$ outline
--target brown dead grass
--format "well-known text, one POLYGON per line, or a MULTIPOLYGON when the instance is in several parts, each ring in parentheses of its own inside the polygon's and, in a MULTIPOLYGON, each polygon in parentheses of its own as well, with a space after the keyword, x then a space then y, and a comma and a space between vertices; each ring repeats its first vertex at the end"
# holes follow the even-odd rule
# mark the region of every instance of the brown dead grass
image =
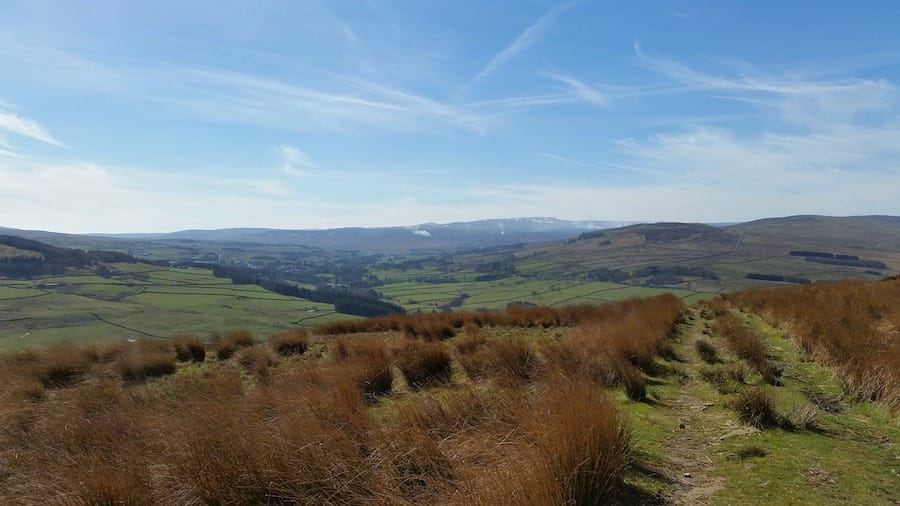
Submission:
POLYGON ((297 328, 272 336, 269 340, 269 344, 279 355, 284 357, 295 355, 302 355, 308 350, 310 342, 307 333, 304 329, 297 328))
POLYGON ((412 341, 405 344, 396 355, 396 363, 410 388, 417 389, 424 387, 449 384, 453 373, 452 364, 452 358, 447 348, 444 344, 436 342, 422 343, 412 341))
POLYGON ((200 363, 205 361, 206 353, 206 345, 197 338, 190 336, 179 336, 172 339, 177 360, 183 362, 190 361, 200 363))
MULTIPOLYGON (((177 374, 158 377, 145 367, 159 357, 174 368, 178 343, 167 341, 120 343, 106 347, 70 347, 0 356, 0 504, 599 504, 614 496, 629 458, 628 428, 607 399, 602 385, 583 373, 597 357, 602 370, 616 376, 611 359, 639 371, 653 364, 652 351, 660 348, 681 310, 680 301, 663 298, 612 305, 602 310, 604 317, 546 346, 517 335, 496 338, 480 325, 462 320, 449 322, 460 334, 453 343, 403 338, 399 327, 394 335, 357 335, 326 339, 327 354, 278 361, 272 344, 254 344, 248 333, 224 334, 215 345, 220 358, 233 355, 234 359, 178 368, 177 374), (473 356, 486 359, 477 382, 449 382, 454 368, 473 356), (395 366, 413 387, 440 387, 411 392, 392 389, 395 366), (140 382, 119 373, 126 364, 140 382)), ((515 309, 505 319, 525 327, 524 317, 535 316, 534 326, 558 325, 557 313, 515 309)))
POLYGON ((213 342, 218 360, 226 360, 232 357, 239 349, 252 346, 256 344, 252 334, 249 330, 242 329, 227 332, 220 336, 217 335, 213 337, 213 342))
POLYGON ((779 384, 780 380, 777 368, 770 359, 763 337, 755 330, 751 328, 739 317, 733 313, 725 312, 715 319, 715 328, 717 333, 724 337, 730 349, 741 359, 745 360, 754 367, 766 382, 773 385, 779 384))
POLYGON ((875 283, 851 281, 829 284, 818 284, 796 287, 751 290, 725 296, 725 301, 743 310, 759 314, 771 324, 779 327, 796 340, 800 347, 816 359, 834 368, 845 385, 846 391, 858 399, 879 400, 896 409, 900 409, 900 304, 900 280, 887 280, 875 283))

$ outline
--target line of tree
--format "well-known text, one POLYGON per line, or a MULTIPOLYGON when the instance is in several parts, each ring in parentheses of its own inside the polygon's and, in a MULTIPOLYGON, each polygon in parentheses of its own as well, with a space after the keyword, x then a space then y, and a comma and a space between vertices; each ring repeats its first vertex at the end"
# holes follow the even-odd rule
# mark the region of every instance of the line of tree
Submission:
POLYGON ((40 254, 35 256, 16 255, 8 257, 0 258, 0 275, 15 278, 29 278, 37 276, 63 274, 67 268, 82 268, 101 263, 136 263, 137 261, 133 256, 123 253, 97 250, 85 251, 77 249, 58 247, 33 240, 9 235, 0 235, 0 244, 25 251, 30 251, 40 254))
POLYGON ((750 279, 768 281, 785 282, 797 284, 810 284, 812 281, 806 278, 792 276, 788 276, 776 274, 754 273, 748 273, 745 278, 750 279))
POLYGON ((462 306, 465 300, 471 296, 467 293, 462 292, 440 308, 446 312, 452 311, 452 308, 462 306))
POLYGON ((851 267, 860 267, 870 269, 887 269, 887 265, 880 261, 855 259, 829 258, 807 257, 806 261, 810 262, 851 267))
POLYGON ((364 293, 355 292, 347 289, 324 286, 319 286, 315 289, 310 289, 298 286, 293 283, 268 276, 254 269, 230 266, 214 266, 212 270, 214 276, 222 278, 230 278, 234 284, 255 284, 273 292, 288 296, 334 305, 337 312, 365 317, 404 313, 403 307, 379 299, 375 294, 370 292, 364 293))
POLYGON ((827 258, 835 258, 833 253, 817 251, 797 250, 793 250, 788 253, 792 256, 812 257, 827 258))
POLYGON ((829 259, 848 260, 860 260, 858 255, 836 254, 827 252, 811 251, 797 250, 793 250, 789 252, 791 256, 798 256, 829 259))

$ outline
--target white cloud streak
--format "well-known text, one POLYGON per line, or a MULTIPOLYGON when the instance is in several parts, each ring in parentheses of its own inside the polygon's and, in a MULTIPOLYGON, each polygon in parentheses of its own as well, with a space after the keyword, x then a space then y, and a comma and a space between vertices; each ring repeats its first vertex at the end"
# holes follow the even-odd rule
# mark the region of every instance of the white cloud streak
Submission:
POLYGON ((282 169, 284 173, 293 176, 300 176, 307 175, 310 170, 319 168, 309 155, 293 146, 287 145, 282 145, 277 148, 282 159, 282 169))
POLYGON ((588 85, 572 77, 568 76, 548 73, 546 76, 554 80, 558 81, 567 85, 570 89, 574 99, 597 106, 604 107, 609 105, 609 98, 603 93, 595 88, 588 85))
POLYGON ((551 9, 518 35, 512 43, 494 55, 480 72, 460 89, 459 96, 464 95, 482 81, 494 73, 501 67, 531 46, 542 40, 546 31, 562 13, 570 8, 572 4, 566 3, 555 7, 551 9))
POLYGON ((20 153, 2 145, 0 145, 0 157, 15 158, 20 159, 24 156, 20 153))
POLYGON ((639 45, 635 43, 635 52, 639 59, 646 67, 679 83, 685 87, 682 91, 706 91, 720 94, 717 98, 737 100, 760 106, 774 108, 785 120, 808 125, 817 125, 851 121, 865 115, 880 115, 884 117, 895 116, 898 102, 898 87, 884 79, 864 79, 818 80, 793 76, 783 77, 760 74, 754 75, 742 75, 736 78, 721 77, 700 72, 682 63, 652 57, 643 52, 639 45))
MULTIPOLYGON (((216 121, 300 130, 340 130, 361 125, 418 130, 451 127, 483 133, 491 117, 478 107, 451 104, 379 83, 322 72, 303 73, 297 82, 283 78, 267 78, 219 68, 203 68, 164 64, 133 63, 78 55, 54 48, 22 47, 10 49, 11 58, 20 57, 18 64, 34 66, 34 76, 44 81, 106 94, 113 94, 170 105, 216 121)), ((15 127, 52 144, 57 142, 43 130, 25 122, 15 127)), ((6 114, 5 121, 12 125, 17 116, 6 114)))
POLYGON ((59 147, 65 147, 65 145, 57 140, 43 127, 35 121, 25 118, 13 113, 5 112, 0 112, 0 130, 4 130, 11 133, 23 136, 49 144, 59 147))
POLYGON ((614 171, 618 172, 623 171, 654 175, 662 175, 666 174, 656 169, 651 169, 644 166, 629 165, 618 163, 602 163, 588 162, 576 160, 566 157, 551 153, 538 153, 538 156, 561 163, 574 166, 593 169, 599 169, 605 171, 614 171))

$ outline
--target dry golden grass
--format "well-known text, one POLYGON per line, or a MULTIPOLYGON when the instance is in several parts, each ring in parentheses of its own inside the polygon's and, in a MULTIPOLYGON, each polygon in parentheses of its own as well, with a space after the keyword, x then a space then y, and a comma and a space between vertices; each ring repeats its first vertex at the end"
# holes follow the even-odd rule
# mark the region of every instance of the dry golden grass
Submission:
MULTIPOLYGON (((629 432, 600 385, 582 370, 597 353, 602 367, 626 364, 638 373, 654 361, 651 355, 667 337, 682 307, 677 300, 661 298, 607 306, 600 321, 544 346, 516 335, 496 338, 471 320, 448 321, 454 329, 463 328, 454 348, 447 342, 405 339, 399 326, 394 334, 346 336, 326 340, 328 353, 295 360, 276 360, 277 342, 307 342, 298 334, 255 345, 249 333, 225 333, 216 344, 217 354, 235 358, 180 368, 177 374, 156 375, 174 368, 180 341, 151 341, 96 347, 71 346, 0 356, 0 504, 529 504, 595 504, 614 496, 629 458, 629 432), (481 356, 491 365, 472 381, 450 382, 455 362, 481 356), (415 387, 432 386, 440 388, 400 393, 392 388, 395 368, 415 387), (393 394, 396 401, 379 400, 393 394)), ((503 318, 522 327, 528 314, 541 319, 534 326, 557 325, 557 311, 515 310, 503 318)), ((182 350, 191 350, 192 341, 181 340, 182 350)))
POLYGON ((182 362, 192 361, 195 362, 204 362, 206 354, 206 345, 197 338, 190 336, 178 336, 172 340, 177 359, 182 362))
POLYGON ((329 345, 329 354, 334 365, 355 382, 367 399, 371 401, 377 396, 386 394, 392 390, 393 380, 392 368, 393 364, 389 349, 382 339, 361 336, 350 338, 341 337, 333 340, 329 345))
POLYGON ((275 359, 269 347, 263 344, 259 344, 253 346, 242 348, 235 354, 235 359, 247 373, 254 376, 259 379, 268 378, 270 371, 270 367, 275 366, 275 359))
POLYGON ((639 399, 644 397, 644 383, 641 372, 653 372, 655 367, 654 357, 669 348, 667 342, 674 324, 684 310, 684 304, 674 296, 665 295, 645 300, 627 302, 615 305, 619 314, 615 317, 599 321, 589 322, 576 327, 570 339, 545 344, 544 352, 551 366, 571 376, 581 376, 606 385, 622 384, 632 398, 639 399))
POLYGON ((453 374, 452 363, 452 358, 446 346, 441 343, 434 342, 428 343, 419 343, 412 341, 405 344, 396 354, 396 363, 410 388, 417 389, 424 387, 438 385, 445 385, 449 383, 453 374))
POLYGON ((225 360, 230 358, 241 348, 253 346, 255 343, 252 333, 248 330, 242 329, 227 332, 220 336, 218 335, 212 337, 218 360, 225 360))
POLYGON ((538 357, 531 343, 521 336, 512 336, 499 339, 490 340, 468 353, 459 355, 458 359, 463 368, 472 379, 484 379, 489 378, 501 382, 523 382, 534 378, 537 374, 540 365, 538 357))
POLYGON ((875 283, 851 281, 829 284, 818 284, 796 287, 749 290, 725 296, 725 301, 743 310, 759 314, 771 324, 779 327, 795 339, 801 348, 817 359, 834 368, 844 383, 847 391, 859 399, 879 400, 896 409, 900 408, 900 308, 900 280, 887 280, 875 283))
POLYGON ((767 383, 775 385, 781 381, 776 367, 770 360, 763 337, 755 330, 747 326, 741 318, 730 312, 725 312, 715 319, 715 328, 717 333, 724 337, 730 349, 740 358, 745 360, 752 365, 767 383))
POLYGON ((492 326, 519 327, 540 327, 544 328, 570 326, 589 321, 605 319, 619 312, 618 304, 597 306, 583 305, 558 307, 538 306, 529 307, 514 306, 502 311, 467 312, 450 312, 430 314, 394 315, 358 320, 339 321, 320 326, 317 331, 319 334, 330 335, 395 331, 403 331, 408 337, 429 340, 452 338, 457 329, 464 328, 492 326))
POLYGON ((269 345, 281 356, 303 355, 309 347, 309 337, 304 329, 298 328, 283 332, 269 338, 269 345))

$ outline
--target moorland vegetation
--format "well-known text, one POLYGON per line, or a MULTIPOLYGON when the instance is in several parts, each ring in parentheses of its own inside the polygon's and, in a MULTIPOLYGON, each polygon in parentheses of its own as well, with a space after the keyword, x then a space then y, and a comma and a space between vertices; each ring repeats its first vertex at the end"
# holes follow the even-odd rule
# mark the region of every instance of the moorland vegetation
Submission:
POLYGON ((850 282, 738 292, 689 308, 671 294, 604 305, 553 308, 514 306, 504 311, 391 316, 327 324, 312 331, 293 329, 260 341, 250 332, 235 329, 202 340, 191 336, 97 345, 68 343, 38 350, 24 350, 0 356, 0 502, 22 504, 485 504, 583 504, 688 502, 703 498, 719 504, 740 493, 766 504, 780 497, 788 502, 897 501, 891 457, 900 437, 897 419, 900 362, 900 279, 873 283, 850 282), (839 448, 844 461, 834 461, 830 448, 839 448))

